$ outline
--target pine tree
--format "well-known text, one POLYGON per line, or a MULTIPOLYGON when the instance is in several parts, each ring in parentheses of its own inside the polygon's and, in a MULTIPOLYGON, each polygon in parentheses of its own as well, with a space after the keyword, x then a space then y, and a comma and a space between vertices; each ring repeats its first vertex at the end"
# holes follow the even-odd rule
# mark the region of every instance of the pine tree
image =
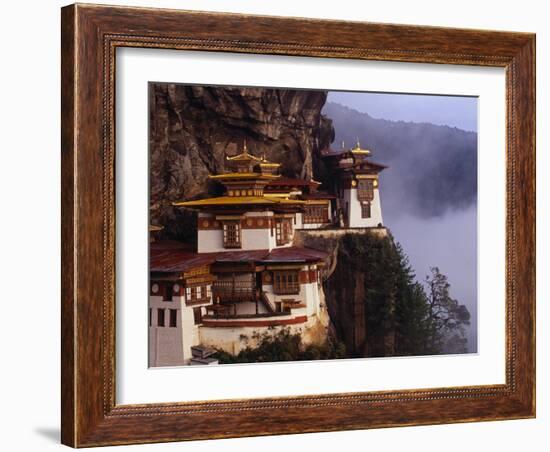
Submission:
POLYGON ((396 248, 400 263, 399 296, 397 310, 397 342, 396 355, 404 356, 411 355, 424 355, 437 353, 438 351, 430 342, 430 333, 432 330, 432 322, 428 315, 428 304, 426 295, 422 285, 416 281, 416 276, 410 265, 409 259, 398 242, 396 248))
POLYGON ((426 284, 428 288, 428 316, 430 320, 430 345, 442 353, 463 353, 467 352, 467 341, 465 333, 465 326, 470 325, 470 314, 466 306, 460 304, 449 295, 450 285, 447 277, 441 273, 438 267, 430 268, 431 275, 426 277, 426 284))

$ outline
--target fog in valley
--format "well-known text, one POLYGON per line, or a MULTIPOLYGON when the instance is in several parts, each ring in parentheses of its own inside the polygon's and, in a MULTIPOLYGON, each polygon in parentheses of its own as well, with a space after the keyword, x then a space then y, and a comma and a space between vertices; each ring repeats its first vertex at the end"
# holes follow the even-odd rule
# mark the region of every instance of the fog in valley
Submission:
POLYGON ((441 272, 448 276, 451 287, 451 296, 467 307, 471 315, 471 322, 467 332, 469 352, 477 352, 477 242, 476 238, 477 218, 476 205, 467 209, 450 211, 442 216, 428 219, 424 219, 405 214, 384 211, 384 224, 390 228, 396 240, 400 242, 408 256, 411 264, 415 271, 419 281, 424 280, 431 266, 438 266, 441 272))
POLYGON ((446 97, 397 95, 372 95, 357 93, 331 93, 322 113, 333 121, 335 132, 334 148, 340 147, 343 140, 347 147, 352 147, 358 138, 362 147, 372 150, 372 160, 389 166, 380 176, 381 199, 384 222, 406 253, 419 281, 424 281, 431 267, 437 267, 449 278, 451 296, 467 307, 471 315, 471 322, 467 332, 469 352, 477 352, 477 131, 477 100, 473 98, 446 97), (435 117, 445 121, 449 125, 429 123, 435 117), (454 126, 468 124, 468 132, 454 126), (433 108, 444 108, 439 116, 433 108), (409 122, 402 121, 405 116, 409 122))

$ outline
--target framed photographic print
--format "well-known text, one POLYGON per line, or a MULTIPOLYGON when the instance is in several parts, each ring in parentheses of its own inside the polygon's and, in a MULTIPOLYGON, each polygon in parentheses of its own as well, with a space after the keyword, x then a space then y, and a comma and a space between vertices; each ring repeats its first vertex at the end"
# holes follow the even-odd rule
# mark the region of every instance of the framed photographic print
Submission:
POLYGON ((535 416, 535 38, 533 34, 85 5, 62 8, 62 443, 76 447, 523 418, 535 416))

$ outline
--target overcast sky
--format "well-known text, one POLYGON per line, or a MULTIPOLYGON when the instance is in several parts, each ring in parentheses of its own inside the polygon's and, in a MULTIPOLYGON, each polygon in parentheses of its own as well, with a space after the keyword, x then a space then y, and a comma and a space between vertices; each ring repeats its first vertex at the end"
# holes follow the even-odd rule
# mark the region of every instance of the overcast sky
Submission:
POLYGON ((330 91, 328 97, 328 101, 336 102, 362 112, 367 113, 373 117, 392 120, 400 120, 410 122, 428 122, 434 124, 455 127, 465 130, 477 132, 477 97, 404 94, 372 93, 336 92, 330 91))

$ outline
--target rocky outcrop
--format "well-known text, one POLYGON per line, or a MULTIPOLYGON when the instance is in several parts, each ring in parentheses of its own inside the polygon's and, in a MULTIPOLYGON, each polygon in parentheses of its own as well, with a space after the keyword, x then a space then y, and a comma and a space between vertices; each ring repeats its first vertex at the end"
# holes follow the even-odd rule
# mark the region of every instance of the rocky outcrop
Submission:
POLYGON ((278 89, 209 87, 155 83, 150 85, 150 170, 151 222, 165 227, 159 238, 172 238, 190 242, 196 239, 193 230, 193 216, 179 209, 174 209, 170 204, 176 200, 187 200, 214 194, 220 188, 208 182, 208 174, 224 172, 225 155, 234 155, 240 151, 245 140, 251 153, 281 164, 281 174, 288 177, 311 178, 313 174, 323 170, 318 151, 328 146, 334 135, 331 121, 320 114, 326 100, 326 92, 278 89))
POLYGON ((394 301, 389 290, 381 286, 385 283, 380 280, 381 270, 391 264, 387 254, 395 249, 393 241, 385 228, 362 232, 348 231, 337 231, 333 234, 329 229, 320 235, 318 230, 312 233, 300 230, 296 238, 298 244, 329 252, 329 256, 322 272, 323 285, 330 321, 329 334, 345 344, 347 357, 395 356, 395 336, 396 332, 392 313, 394 301), (384 299, 377 303, 371 295, 376 292, 384 293, 384 299))

